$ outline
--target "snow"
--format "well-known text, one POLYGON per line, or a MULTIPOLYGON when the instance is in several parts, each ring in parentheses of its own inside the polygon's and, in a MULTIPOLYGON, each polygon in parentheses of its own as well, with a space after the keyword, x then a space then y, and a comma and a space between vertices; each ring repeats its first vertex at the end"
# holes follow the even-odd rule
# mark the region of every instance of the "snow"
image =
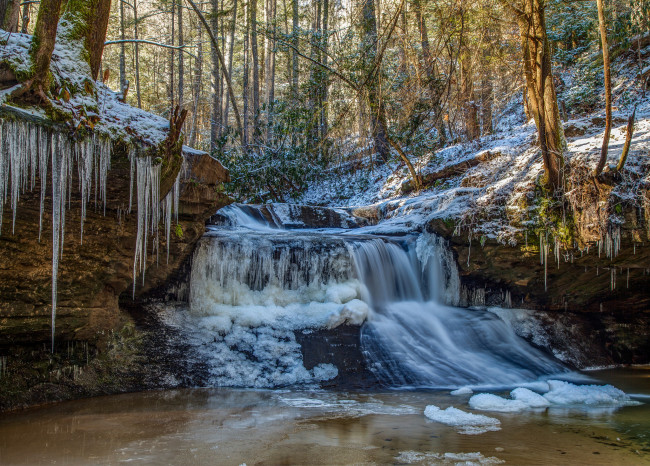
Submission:
POLYGON ((450 426, 458 428, 461 434, 478 434, 490 431, 495 431, 500 430, 500 420, 479 414, 474 414, 463 411, 454 407, 449 407, 443 410, 434 405, 428 405, 424 412, 425 416, 433 421, 441 423, 450 426))

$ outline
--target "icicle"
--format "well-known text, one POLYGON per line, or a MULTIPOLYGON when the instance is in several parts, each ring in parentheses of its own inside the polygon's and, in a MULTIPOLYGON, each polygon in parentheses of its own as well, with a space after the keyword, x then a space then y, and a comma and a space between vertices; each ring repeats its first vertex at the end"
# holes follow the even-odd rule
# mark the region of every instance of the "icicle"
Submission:
POLYGON ((93 137, 95 144, 98 157, 97 157, 99 165, 99 184, 100 198, 103 202, 103 214, 106 215, 106 202, 107 198, 106 193, 106 185, 108 172, 110 169, 110 163, 111 149, 110 144, 107 140, 101 139, 97 140, 93 137))
POLYGON ((53 150, 51 146, 52 142, 51 138, 45 129, 39 129, 39 175, 41 183, 39 222, 39 234, 38 238, 40 243, 42 231, 42 224, 44 208, 47 179, 47 174, 48 166, 53 150))
POLYGON ((155 232, 156 239, 158 235, 159 205, 159 191, 160 165, 152 166, 150 157, 138 157, 136 167, 136 182, 138 217, 137 223, 136 246, 134 257, 133 276, 133 298, 135 294, 136 280, 138 271, 142 273, 142 279, 144 284, 147 256, 147 249, 148 235, 149 231, 155 232))
POLYGON ((168 265, 169 257, 170 238, 171 224, 173 202, 173 192, 169 192, 163 201, 163 214, 165 227, 166 241, 166 262, 168 265))
POLYGON ((51 351, 54 352, 55 325, 57 305, 57 287, 60 244, 61 213, 64 206, 64 201, 62 198, 62 172, 65 173, 65 169, 63 161, 61 142, 61 136, 54 135, 52 139, 51 149, 52 159, 52 236, 53 240, 52 257, 52 302, 51 325, 51 351))
POLYGON ((133 188, 135 170, 136 156, 135 149, 131 147, 129 151, 130 168, 130 172, 129 195, 129 206, 128 213, 130 214, 132 210, 133 188))
POLYGON ((7 158, 6 154, 9 152, 5 149, 6 137, 5 139, 6 125, 4 121, 0 120, 0 235, 2 230, 2 220, 5 200, 6 198, 7 169, 7 158))

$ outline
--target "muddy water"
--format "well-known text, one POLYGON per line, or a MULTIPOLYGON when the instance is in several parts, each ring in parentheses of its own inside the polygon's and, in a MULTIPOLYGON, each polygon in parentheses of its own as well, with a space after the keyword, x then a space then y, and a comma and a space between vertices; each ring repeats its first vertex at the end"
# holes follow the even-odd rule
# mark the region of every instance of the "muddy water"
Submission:
POLYGON ((469 411, 466 396, 451 396, 446 392, 407 392, 351 393, 287 390, 261 391, 226 389, 179 390, 129 394, 68 402, 4 415, 0 419, 0 464, 189 464, 193 465, 212 464, 433 464, 512 464, 631 465, 650 464, 650 366, 594 372, 587 374, 615 385, 647 403, 618 409, 576 408, 557 408, 508 414, 485 413, 501 420, 501 430, 475 435, 462 434, 455 428, 428 420, 423 414, 426 405, 453 406, 469 411))

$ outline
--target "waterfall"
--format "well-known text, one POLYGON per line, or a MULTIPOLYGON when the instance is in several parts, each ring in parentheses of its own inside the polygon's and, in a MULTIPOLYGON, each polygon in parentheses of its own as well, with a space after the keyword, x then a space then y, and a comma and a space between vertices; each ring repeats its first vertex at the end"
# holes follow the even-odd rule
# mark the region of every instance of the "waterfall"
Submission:
POLYGON ((516 335, 508 324, 488 311, 453 307, 459 300, 459 278, 453 257, 440 238, 426 232, 416 237, 390 238, 358 233, 354 230, 283 230, 259 208, 252 206, 230 206, 219 211, 221 226, 211 228, 199 243, 193 257, 190 285, 190 310, 184 321, 175 323, 184 328, 199 351, 199 359, 210 367, 210 385, 227 385, 269 387, 322 380, 336 376, 336 368, 324 363, 310 372, 304 368, 295 333, 334 328, 344 323, 362 324, 361 346, 369 367, 384 384, 394 387, 455 387, 467 385, 511 385, 535 380, 541 376, 566 371, 563 366, 516 335))

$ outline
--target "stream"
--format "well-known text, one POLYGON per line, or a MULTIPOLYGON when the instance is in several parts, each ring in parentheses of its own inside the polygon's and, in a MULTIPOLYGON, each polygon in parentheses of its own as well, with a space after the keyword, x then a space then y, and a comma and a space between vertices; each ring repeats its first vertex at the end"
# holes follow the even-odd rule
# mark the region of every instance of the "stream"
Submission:
POLYGON ((335 464, 650 464, 650 366, 577 372, 553 355, 553 348, 534 347, 516 334, 510 323, 494 310, 458 308, 459 280, 453 257, 442 240, 431 234, 384 236, 373 234, 372 228, 285 228, 287 222, 250 207, 234 205, 220 210, 218 226, 210 226, 194 252, 186 302, 160 306, 156 311, 188 348, 177 365, 202 372, 197 388, 134 393, 74 401, 7 414, 0 419, 0 464, 11 464, 335 464), (362 389, 351 389, 342 383, 344 368, 332 358, 308 362, 300 337, 323 331, 336 332, 341 325, 359 329, 359 351, 375 383, 362 389))

